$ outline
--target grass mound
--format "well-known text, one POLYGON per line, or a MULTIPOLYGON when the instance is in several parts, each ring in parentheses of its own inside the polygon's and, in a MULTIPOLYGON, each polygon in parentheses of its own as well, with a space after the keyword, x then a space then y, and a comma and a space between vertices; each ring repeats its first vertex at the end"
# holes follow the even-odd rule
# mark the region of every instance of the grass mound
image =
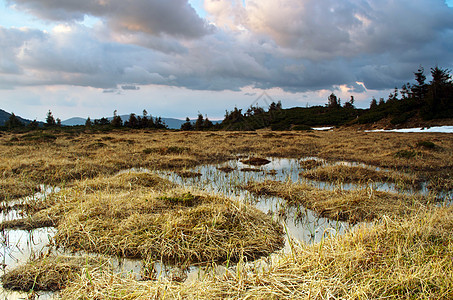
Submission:
POLYGON ((86 189, 94 191, 124 191, 142 189, 151 189, 156 191, 160 191, 175 187, 173 183, 154 174, 145 172, 135 172, 131 171, 129 172, 125 172, 109 177, 99 177, 75 183, 75 187, 79 189, 86 189))
POLYGON ((13 207, 15 209, 21 209, 24 216, 22 219, 10 220, 4 221, 0 223, 0 230, 10 228, 28 230, 37 228, 58 226, 60 220, 80 202, 87 194, 104 193, 125 193, 133 191, 145 190, 148 192, 161 191, 176 187, 173 183, 158 176, 153 174, 141 172, 127 172, 109 177, 99 177, 76 182, 68 185, 68 189, 65 189, 60 192, 49 195, 43 199, 31 201, 19 206, 13 207))
POLYGON ((255 157, 253 157, 245 160, 241 160, 242 163, 245 164, 256 166, 260 166, 268 164, 272 161, 269 160, 264 158, 255 157))
POLYGON ((211 262, 238 261, 241 256, 251 259, 270 254, 283 246, 283 227, 260 211, 231 200, 209 195, 195 195, 183 192, 173 192, 165 194, 143 190, 126 193, 101 193, 87 194, 68 210, 60 220, 55 238, 57 244, 71 250, 142 259, 147 261, 158 260, 173 264, 187 264, 211 262))
POLYGON ((305 183, 294 184, 292 183, 284 183, 277 181, 266 181, 262 182, 249 182, 244 188, 253 193, 259 195, 277 196, 286 200, 292 205, 299 204, 316 212, 319 216, 342 221, 346 221, 353 223, 364 221, 371 221, 384 215, 401 216, 410 214, 422 209, 429 199, 423 197, 419 197, 376 191, 369 189, 347 190, 334 190, 332 191, 319 189, 305 183))
POLYGON ((310 179, 331 182, 348 182, 367 183, 371 181, 374 182, 389 182, 397 184, 398 186, 405 187, 409 186, 412 187, 420 185, 420 179, 416 176, 411 174, 401 173, 393 171, 384 171, 358 166, 334 165, 319 167, 315 169, 311 169, 301 173, 301 176, 310 179))
POLYGON ((193 172, 185 170, 180 170, 182 171, 177 171, 176 174, 183 178, 198 178, 202 176, 202 174, 198 172, 193 172))
POLYGON ((163 280, 142 282, 119 276, 106 272, 92 272, 89 281, 86 276, 78 276, 74 283, 61 293, 63 299, 93 299, 102 294, 104 298, 128 299, 367 299, 451 299, 453 295, 453 208, 433 208, 407 219, 394 219, 385 217, 376 222, 375 227, 363 226, 346 235, 328 239, 316 245, 294 244, 291 253, 278 255, 264 265, 239 263, 235 268, 230 268, 221 273, 213 272, 190 283, 180 284, 163 280))
POLYGON ((310 170, 321 166, 325 163, 323 161, 314 159, 307 159, 309 160, 304 160, 299 163, 301 167, 302 168, 306 170, 310 170))
POLYGON ((1 278, 3 287, 12 290, 18 290, 26 292, 33 291, 59 291, 66 287, 69 281, 76 278, 76 274, 80 274, 83 269, 92 269, 102 263, 98 260, 93 258, 85 257, 53 256, 48 256, 28 261, 25 265, 19 267, 8 272, 1 278))

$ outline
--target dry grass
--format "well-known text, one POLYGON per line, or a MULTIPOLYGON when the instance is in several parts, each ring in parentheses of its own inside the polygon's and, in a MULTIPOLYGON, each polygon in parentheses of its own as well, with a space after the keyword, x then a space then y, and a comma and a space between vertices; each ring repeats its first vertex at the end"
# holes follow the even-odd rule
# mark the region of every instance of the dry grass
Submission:
POLYGON ((283 228, 269 217, 256 209, 230 200, 208 195, 195 195, 188 193, 176 192, 170 195, 144 192, 114 194, 102 193, 87 195, 71 209, 65 212, 64 217, 60 219, 55 238, 57 245, 73 250, 147 260, 161 260, 168 263, 179 264, 205 263, 215 261, 237 261, 242 254, 249 259, 255 259, 263 255, 268 255, 283 246, 283 228))
MULTIPOLYGON (((120 131, 70 135, 65 133, 1 134, 0 139, 0 198, 10 200, 34 193, 37 186, 45 183, 62 187, 62 191, 46 198, 44 202, 31 208, 24 208, 28 218, 19 221, 29 228, 43 226, 43 221, 58 225, 57 243, 73 250, 83 250, 105 254, 141 258, 147 262, 159 260, 181 264, 220 262, 238 262, 237 267, 221 274, 211 273, 191 283, 180 284, 162 281, 141 282, 109 272, 95 269, 76 277, 62 294, 63 299, 224 299, 290 299, 297 298, 314 299, 439 298, 452 298, 452 213, 450 209, 433 209, 426 199, 377 192, 370 189, 326 192, 311 187, 268 182, 248 186, 254 192, 282 196, 291 203, 300 203, 324 216, 354 222, 365 220, 379 220, 374 228, 363 228, 352 234, 327 240, 315 246, 293 245, 291 255, 276 257, 272 265, 246 264, 242 261, 269 255, 283 245, 282 228, 261 212, 233 201, 215 196, 175 189, 173 184, 151 174, 127 173, 112 176, 122 170, 133 168, 182 171, 194 166, 210 163, 221 163, 240 157, 279 157, 294 158, 317 157, 331 161, 357 161, 373 166, 414 175, 414 178, 428 180, 432 189, 449 190, 453 188, 453 140, 449 134, 425 133, 421 134, 369 133, 346 131, 306 133, 302 132, 215 132, 120 131)), ((373 181, 382 174, 365 174, 350 169, 335 178, 353 181, 364 177, 373 181)), ((399 182, 399 178, 390 176, 386 181, 399 182)), ((3 228, 20 225, 2 223, 3 228)))
MULTIPOLYGON (((27 202, 10 208, 22 210, 24 217, 25 218, 0 222, 0 229, 18 229, 29 230, 44 227, 57 226, 61 218, 75 206, 88 194, 93 194, 101 192, 110 194, 131 191, 136 191, 145 190, 149 192, 154 192, 167 190, 175 187, 175 184, 150 173, 125 172, 112 176, 101 177, 74 182, 65 189, 58 193, 51 194, 45 198, 27 202)), ((11 209, 7 207, 4 209, 11 209)))
MULTIPOLYGON (((234 262, 243 256, 251 260, 270 254, 283 246, 283 227, 268 216, 256 209, 235 201, 206 194, 193 194, 175 189, 172 183, 155 175, 129 172, 110 177, 105 177, 77 182, 70 187, 50 196, 46 200, 50 205, 23 220, 15 221, 24 223, 30 228, 42 226, 41 220, 45 220, 57 226, 56 244, 71 250, 142 259, 147 261, 160 260, 170 263, 179 264, 203 263, 215 261, 223 262, 228 261, 234 262)), ((13 227, 13 223, 4 222, 4 226, 13 227)))
POLYGON ((331 165, 320 167, 302 172, 300 175, 306 178, 323 181, 332 182, 346 182, 363 183, 365 184, 371 182, 393 183, 400 187, 418 187, 422 181, 416 175, 393 171, 376 170, 369 167, 341 165, 331 165))
POLYGON ((30 260, 24 265, 10 271, 1 277, 3 287, 12 290, 18 290, 26 292, 33 291, 58 291, 64 289, 70 281, 76 279, 76 275, 80 275, 84 269, 87 273, 95 268, 105 264, 105 261, 98 258, 85 257, 56 256, 52 255, 30 260))
POLYGON ((349 131, 317 132, 316 134, 299 132, 258 132, 251 134, 244 132, 218 132, 214 135, 209 133, 199 132, 131 131, 115 131, 107 133, 92 133, 73 135, 55 132, 45 132, 41 134, 14 134, 6 133, 0 137, 0 180, 14 183, 14 187, 6 190, 1 197, 9 199, 23 196, 28 190, 20 187, 19 182, 24 180, 32 187, 45 183, 60 186, 76 180, 83 180, 105 175, 111 175, 121 170, 132 168, 165 169, 179 170, 208 163, 220 163, 235 158, 239 153, 249 157, 276 157, 299 158, 309 156, 323 158, 332 161, 341 160, 362 162, 369 165, 414 173, 435 183, 442 179, 444 189, 453 188, 447 179, 452 177, 453 161, 453 142, 449 134, 431 133, 402 134, 398 133, 368 133, 349 131), (420 147, 420 142, 430 142, 436 144, 434 148, 420 147), (415 157, 396 155, 399 153, 416 153, 415 157), (18 190, 26 191, 15 195, 18 190))
POLYGON ((371 221, 384 215, 399 216, 404 216, 415 212, 425 207, 428 203, 429 199, 425 197, 417 196, 412 196, 376 191, 369 188, 352 190, 342 190, 338 189, 330 191, 317 188, 305 183, 297 183, 273 181, 267 181, 263 182, 249 182, 244 188, 255 194, 260 195, 276 196, 287 200, 290 205, 301 205, 306 208, 315 211, 319 216, 342 221, 347 221, 351 223, 355 223, 365 221, 371 221))
POLYGON ((313 159, 307 159, 309 160, 304 160, 299 163, 301 167, 302 168, 306 170, 310 170, 321 166, 325 163, 324 162, 319 160, 313 159))
POLYGON ((453 295, 453 213, 451 208, 433 208, 420 213, 408 219, 381 218, 374 227, 364 226, 344 236, 329 239, 315 245, 293 244, 292 253, 276 256, 266 264, 241 264, 222 273, 213 272, 192 282, 181 284, 164 280, 144 282, 140 282, 105 272, 92 272, 89 280, 84 276, 78 276, 77 280, 61 294, 64 299, 301 299, 451 299, 453 295))
POLYGON ((33 194, 39 191, 39 187, 36 183, 30 182, 25 178, 16 178, 11 177, 7 178, 0 178, 0 201, 7 201, 12 199, 16 199, 28 196, 33 194))
POLYGON ((251 157, 253 158, 244 159, 246 160, 241 160, 242 163, 245 164, 256 166, 260 166, 268 164, 272 161, 269 160, 264 158, 255 157, 251 157))
POLYGON ((184 178, 198 178, 202 176, 202 174, 197 172, 193 172, 185 170, 175 172, 181 177, 184 178))
POLYGON ((143 189, 155 191, 164 191, 176 187, 176 185, 170 181, 162 178, 154 174, 146 172, 142 172, 126 171, 113 176, 102 176, 92 179, 82 181, 78 181, 68 187, 86 192, 94 192, 98 191, 111 192, 117 192, 137 190, 143 190, 143 189))

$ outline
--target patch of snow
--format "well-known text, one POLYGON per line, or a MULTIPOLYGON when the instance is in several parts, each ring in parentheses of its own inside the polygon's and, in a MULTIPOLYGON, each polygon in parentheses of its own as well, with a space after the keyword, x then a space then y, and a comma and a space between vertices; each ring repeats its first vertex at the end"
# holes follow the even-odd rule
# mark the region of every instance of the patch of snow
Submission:
POLYGON ((367 130, 364 132, 392 132, 413 133, 421 133, 425 132, 434 133, 453 133, 453 126, 437 126, 433 127, 428 127, 414 128, 396 129, 386 130, 382 129, 372 130, 367 130))
POLYGON ((311 129, 314 129, 312 130, 325 131, 330 130, 334 128, 335 127, 315 127, 311 129))

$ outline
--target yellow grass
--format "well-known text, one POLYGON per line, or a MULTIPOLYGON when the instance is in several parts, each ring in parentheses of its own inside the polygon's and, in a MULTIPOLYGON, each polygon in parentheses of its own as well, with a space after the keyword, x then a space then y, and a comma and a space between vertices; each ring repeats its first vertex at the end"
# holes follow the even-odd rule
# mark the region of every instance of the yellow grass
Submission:
POLYGON ((453 295, 453 213, 451 208, 429 209, 409 219, 395 219, 383 217, 373 227, 363 226, 350 234, 329 239, 314 245, 294 244, 292 253, 275 257, 265 265, 240 263, 237 267, 228 269, 225 273, 211 272, 195 281, 181 284, 164 280, 141 282, 106 272, 92 272, 89 281, 83 276, 79 276, 75 282, 61 293, 64 299, 451 299, 453 295))
MULTIPOLYGON (((214 132, 123 131, 73 134, 45 131, 28 134, 3 133, 0 137, 0 198, 9 200, 33 194, 41 183, 62 187, 61 191, 30 207, 23 207, 28 216, 17 224, 2 222, 2 228, 27 225, 31 228, 52 224, 58 227, 55 243, 68 249, 139 258, 148 263, 159 260, 182 265, 197 263, 213 266, 238 262, 237 266, 222 272, 209 272, 197 279, 182 284, 164 280, 142 282, 104 270, 94 269, 74 277, 62 294, 62 299, 303 299, 452 298, 452 210, 447 208, 434 208, 429 198, 421 198, 378 192, 368 189, 349 191, 323 191, 307 186, 270 182, 251 184, 248 188, 256 193, 282 196, 291 204, 299 203, 316 211, 319 215, 351 222, 376 220, 376 226, 361 228, 343 237, 336 237, 311 246, 293 244, 291 254, 268 257, 283 245, 282 228, 269 217, 252 207, 214 195, 179 189, 168 181, 151 174, 133 172, 117 174, 121 170, 136 169, 185 171, 191 167, 211 163, 221 163, 240 157, 280 157, 295 158, 316 157, 331 161, 354 161, 396 172, 385 181, 427 180, 432 190, 452 190, 453 140, 449 134, 425 133, 421 134, 369 133, 342 131, 309 133, 301 132, 214 132), (435 143, 435 148, 419 146, 428 142, 435 143), (399 174, 408 174, 409 180, 398 178, 399 174), (255 263, 247 263, 262 256, 266 257, 255 263)), ((335 173, 339 180, 361 181, 363 177, 373 181, 382 174, 363 174, 361 170, 346 169, 335 173)), ((313 168, 316 164, 310 163, 306 169, 313 168)))
POLYGON ((3 287, 12 290, 18 290, 26 292, 33 291, 59 291, 66 287, 70 281, 76 279, 76 275, 82 273, 82 271, 91 272, 97 267, 107 268, 105 259, 90 257, 78 257, 49 255, 30 260, 24 265, 9 271, 1 277, 3 287))
POLYGON ((421 180, 416 176, 417 175, 393 171, 376 170, 369 167, 341 165, 328 165, 302 172, 300 175, 306 178, 323 181, 334 182, 354 182, 367 184, 371 182, 386 183, 393 183, 401 187, 418 187, 421 180))
POLYGON ((261 182, 250 182, 243 187, 256 195, 262 195, 277 196, 287 200, 290 205, 301 205, 306 208, 315 211, 319 216, 354 223, 365 221, 371 221, 384 215, 401 216, 411 214, 425 208, 430 201, 430 197, 412 196, 379 191, 375 191, 370 187, 361 189, 347 190, 336 189, 334 190, 323 190, 303 182, 299 183, 272 181, 268 181, 261 182))
POLYGON ((29 223, 36 221, 36 227, 41 225, 40 220, 49 220, 57 226, 55 244, 74 251, 83 251, 101 254, 180 264, 238 261, 243 256, 252 260, 280 249, 283 245, 283 227, 268 216, 257 209, 229 199, 202 193, 193 193, 174 188, 174 184, 155 175, 143 173, 128 172, 111 177, 92 179, 76 183, 72 186, 48 197, 49 202, 53 203, 27 218, 18 221, 29 223))
MULTIPOLYGON (((54 135, 55 139, 41 142, 24 138, 25 134, 5 134, 0 137, 0 179, 15 183, 20 189, 19 180, 24 179, 33 185, 44 184, 62 185, 73 181, 96 177, 100 175, 111 175, 121 170, 132 168, 165 169, 182 169, 202 164, 224 162, 233 158, 238 154, 244 154, 248 156, 301 158, 309 156, 314 156, 332 161, 341 160, 362 162, 369 165, 397 170, 405 170, 429 181, 438 182, 445 188, 450 189, 453 165, 453 142, 449 134, 423 133, 412 134, 388 133, 366 133, 346 131, 311 133, 296 132, 286 133, 274 132, 270 134, 266 132, 260 132, 253 134, 229 132, 206 133, 200 132, 120 131, 107 133, 70 135, 62 133, 45 133, 54 135), (417 146, 420 141, 431 141, 438 146, 433 149, 421 148, 417 146), (408 151, 416 154, 413 158, 396 155, 402 151, 408 151)), ((8 199, 17 195, 8 191, 3 197, 8 199)))

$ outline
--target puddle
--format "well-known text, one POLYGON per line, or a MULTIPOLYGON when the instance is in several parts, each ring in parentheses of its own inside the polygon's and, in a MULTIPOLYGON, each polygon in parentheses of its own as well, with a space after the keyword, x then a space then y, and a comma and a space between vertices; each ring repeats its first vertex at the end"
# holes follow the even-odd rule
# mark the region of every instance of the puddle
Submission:
MULTIPOLYGON (((25 263, 29 258, 44 252, 48 245, 51 238, 55 232, 55 228, 40 228, 31 231, 17 230, 4 230, 0 232, 1 251, 0 256, 3 276, 8 271, 15 268, 20 265, 25 263)), ((0 295, 1 299, 27 299, 27 293, 17 292, 3 289, 0 282, 0 295)), ((52 293, 39 293, 39 299, 52 299, 52 293)))
MULTIPOLYGON (((302 170, 300 166, 300 160, 294 159, 270 159, 271 162, 262 166, 252 166, 243 163, 239 160, 230 161, 226 163, 218 165, 205 165, 186 170, 192 172, 201 174, 202 175, 194 178, 182 177, 173 172, 156 172, 160 175, 176 183, 186 187, 214 193, 230 198, 240 200, 253 205, 265 213, 273 216, 273 218, 283 223, 286 228, 287 232, 291 238, 308 243, 319 242, 326 236, 331 235, 342 234, 353 226, 345 222, 339 222, 324 218, 319 217, 313 212, 304 208, 288 207, 285 200, 277 197, 259 196, 254 195, 238 186, 251 181, 262 181, 266 180, 287 181, 296 182, 300 179, 299 174, 302 170), (225 172, 219 169, 226 169, 231 171, 225 172)), ((329 184, 321 182, 313 182, 314 186, 321 188, 330 188, 329 184)))
MULTIPOLYGON (((428 195, 429 193, 424 184, 420 190, 407 189, 403 191, 390 183, 372 183, 372 185, 351 183, 343 183, 340 187, 334 183, 306 179, 299 175, 304 169, 300 166, 302 161, 311 160, 320 161, 327 164, 324 160, 314 157, 309 157, 301 159, 269 158, 270 163, 260 166, 253 166, 242 163, 239 159, 216 165, 204 165, 185 170, 185 171, 201 174, 192 178, 180 176, 173 172, 158 171, 158 174, 176 183, 186 187, 214 193, 246 202, 254 205, 263 212, 271 215, 285 225, 291 238, 308 243, 319 242, 325 237, 331 235, 342 234, 353 227, 350 224, 317 217, 313 211, 304 208, 288 207, 285 200, 277 197, 257 196, 238 187, 250 181, 261 182, 265 180, 269 180, 297 182, 302 181, 308 183, 316 188, 332 190, 340 188, 344 190, 350 190, 360 188, 371 188, 375 190, 403 194, 417 194, 428 195)), ((373 168, 362 163, 350 162, 338 162, 334 164, 372 168, 379 171, 388 171, 383 169, 373 168)), ((451 202, 452 193, 444 193, 437 196, 444 199, 443 203, 451 202)))
MULTIPOLYGON (((26 262, 31 258, 37 256, 48 249, 49 242, 56 232, 56 228, 40 228, 29 231, 13 229, 7 229, 0 231, 0 242, 1 246, 0 253, 1 276, 7 272, 26 262)), ((23 218, 24 214, 20 210, 14 208, 30 201, 39 200, 44 198, 52 192, 57 192, 61 189, 41 185, 39 192, 31 196, 11 201, 4 201, 0 204, 3 209, 0 215, 1 222, 23 218)), ((22 299, 28 299, 28 293, 12 291, 3 289, 0 281, 0 298, 9 300, 22 299)), ((53 299, 53 293, 39 292, 37 295, 38 299, 53 299)))

